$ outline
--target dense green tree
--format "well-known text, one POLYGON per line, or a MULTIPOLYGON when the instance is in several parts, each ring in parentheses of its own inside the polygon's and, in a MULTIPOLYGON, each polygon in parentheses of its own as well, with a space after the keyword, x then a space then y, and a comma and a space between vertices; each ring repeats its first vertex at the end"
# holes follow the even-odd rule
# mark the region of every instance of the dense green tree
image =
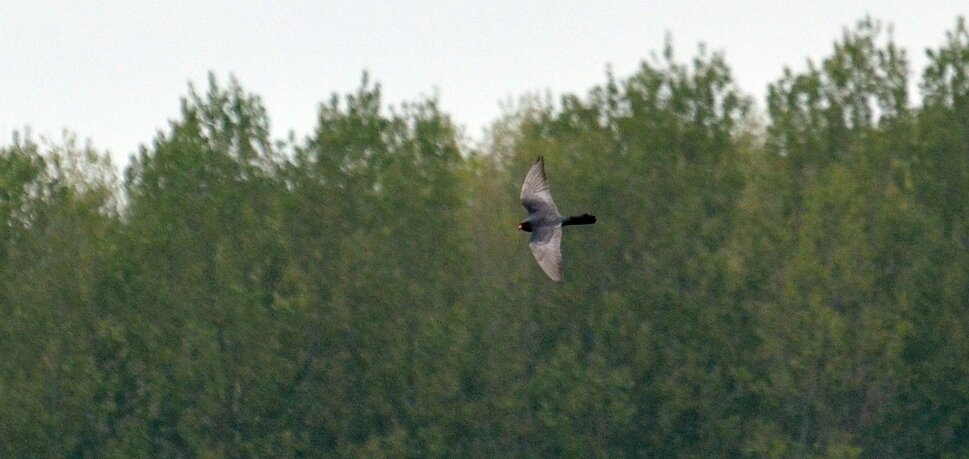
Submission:
POLYGON ((150 453, 178 454, 193 451, 229 455, 285 453, 287 430, 276 428, 278 385, 297 370, 280 341, 290 322, 300 318, 276 307, 274 299, 285 266, 281 254, 278 164, 279 159, 268 139, 268 119, 257 97, 245 93, 234 80, 223 90, 212 76, 208 93, 200 96, 193 89, 183 102, 181 118, 172 122, 169 133, 160 133, 151 147, 145 147, 127 170, 127 263, 121 267, 125 292, 119 300, 128 308, 150 304, 128 328, 128 339, 143 351, 130 356, 126 366, 144 368, 144 377, 152 381, 133 407, 146 424, 132 428, 150 429, 150 453), (283 450, 265 449, 267 445, 279 445, 283 450))
POLYGON ((104 262, 116 253, 113 240, 117 233, 117 216, 113 200, 116 184, 113 169, 106 157, 89 146, 80 146, 69 133, 60 144, 39 145, 27 136, 0 151, 3 164, 3 197, 4 221, 0 291, 0 331, 2 351, 6 357, 0 365, 0 393, 5 394, 0 404, 5 413, 18 413, 3 417, 0 427, 3 437, 18 440, 3 443, 0 454, 15 456, 36 454, 69 455, 97 447, 104 420, 113 410, 101 394, 112 376, 102 370, 98 359, 99 341, 91 331, 100 327, 106 309, 97 286, 111 274, 104 262))

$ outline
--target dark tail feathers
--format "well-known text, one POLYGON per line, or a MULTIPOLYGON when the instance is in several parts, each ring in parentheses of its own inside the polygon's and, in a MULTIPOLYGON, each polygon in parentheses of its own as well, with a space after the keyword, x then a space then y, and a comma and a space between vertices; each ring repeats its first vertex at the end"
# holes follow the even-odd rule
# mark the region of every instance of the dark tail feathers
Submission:
POLYGON ((586 213, 580 216, 573 216, 567 218, 563 221, 562 226, 574 225, 583 225, 594 224, 597 220, 595 216, 586 213))

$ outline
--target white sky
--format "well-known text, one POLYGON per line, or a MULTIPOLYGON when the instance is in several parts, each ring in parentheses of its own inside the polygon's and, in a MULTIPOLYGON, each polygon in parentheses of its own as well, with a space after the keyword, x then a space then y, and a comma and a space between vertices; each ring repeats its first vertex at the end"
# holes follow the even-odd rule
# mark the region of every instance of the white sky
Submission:
POLYGON ((442 108, 473 138, 480 138, 483 127, 500 115, 500 102, 533 91, 586 93, 589 88, 604 82, 607 63, 621 79, 631 74, 650 52, 660 50, 668 32, 681 61, 692 57, 700 41, 713 50, 723 50, 741 88, 760 99, 785 66, 803 70, 807 57, 816 60, 828 55, 845 26, 852 26, 867 13, 894 26, 895 42, 908 50, 916 77, 925 63, 924 48, 940 46, 960 15, 969 12, 967 1, 691 1, 679 0, 574 2, 552 1, 317 1, 26 1, 0 0, 0 145, 9 144, 11 131, 29 126, 33 134, 57 140, 65 127, 113 156, 118 165, 178 116, 179 98, 186 94, 189 80, 204 90, 210 69, 223 83, 234 73, 246 90, 260 95, 269 112, 275 137, 282 138, 292 129, 300 139, 313 130, 319 101, 357 89, 363 69, 382 85, 386 104, 396 105, 438 92, 442 108))

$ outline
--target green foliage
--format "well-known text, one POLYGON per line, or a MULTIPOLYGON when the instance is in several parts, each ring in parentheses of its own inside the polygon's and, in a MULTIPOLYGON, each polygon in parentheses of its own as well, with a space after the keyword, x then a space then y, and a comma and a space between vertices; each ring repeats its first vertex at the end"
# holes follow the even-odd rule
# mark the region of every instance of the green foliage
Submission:
POLYGON ((357 91, 322 102, 313 134, 287 143, 272 141, 265 107, 232 78, 224 85, 211 75, 204 95, 191 86, 177 118, 133 158, 120 183, 105 155, 67 135, 61 143, 36 142, 26 134, 0 149, 0 446, 0 456, 283 456, 856 457, 965 456, 969 451, 969 366, 967 178, 969 174, 969 33, 961 19, 921 74, 922 104, 910 105, 908 60, 879 22, 867 17, 837 40, 829 56, 798 73, 787 69, 770 88, 763 119, 736 84, 724 57, 701 46, 689 62, 678 61, 670 44, 625 78, 611 73, 585 96, 565 94, 556 101, 531 98, 496 122, 483 147, 469 150, 435 98, 387 108, 378 85, 365 74, 357 91), (552 285, 535 265, 515 224, 522 217, 518 196, 522 174, 538 155, 545 155, 555 201, 565 212, 597 214, 597 226, 570 228, 563 240, 566 282, 552 285))

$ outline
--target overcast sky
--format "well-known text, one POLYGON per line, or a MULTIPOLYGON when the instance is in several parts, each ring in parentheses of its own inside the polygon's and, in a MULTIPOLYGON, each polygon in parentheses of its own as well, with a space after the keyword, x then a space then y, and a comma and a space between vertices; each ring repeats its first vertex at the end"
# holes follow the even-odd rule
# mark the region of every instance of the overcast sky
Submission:
POLYGON ((437 92, 442 106, 472 138, 480 138, 483 127, 500 115, 500 102, 533 91, 584 93, 593 86, 603 83, 607 63, 619 78, 631 74, 650 52, 660 50, 668 32, 681 59, 690 59, 700 41, 724 53, 742 89, 760 99, 785 66, 803 70, 806 58, 817 60, 829 54, 844 27, 852 25, 866 14, 893 24, 896 42, 908 50, 916 74, 925 63, 924 48, 941 46, 945 35, 969 9, 967 1, 687 1, 683 0, 583 2, 473 1, 358 1, 336 2, 284 1, 7 1, 0 1, 0 145, 9 144, 11 132, 29 125, 34 135, 58 139, 65 128, 111 153, 119 165, 178 114, 179 98, 186 94, 189 80, 204 88, 209 70, 223 81, 233 73, 247 90, 261 96, 269 112, 275 137, 282 138, 292 129, 299 138, 312 132, 319 101, 358 88, 363 69, 382 85, 386 103, 395 105, 437 92))

